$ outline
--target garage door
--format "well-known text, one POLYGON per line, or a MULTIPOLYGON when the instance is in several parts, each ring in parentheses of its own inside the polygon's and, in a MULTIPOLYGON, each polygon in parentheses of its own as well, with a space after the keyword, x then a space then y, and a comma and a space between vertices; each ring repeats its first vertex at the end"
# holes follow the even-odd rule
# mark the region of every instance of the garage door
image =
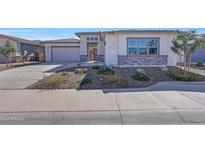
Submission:
POLYGON ((0 55, 0 64, 3 63, 5 63, 5 58, 1 53, 0 55))
POLYGON ((205 62, 205 49, 201 48, 198 49, 193 53, 192 58, 192 62, 205 62))
POLYGON ((52 61, 55 62, 75 62, 80 61, 80 47, 52 47, 52 61))

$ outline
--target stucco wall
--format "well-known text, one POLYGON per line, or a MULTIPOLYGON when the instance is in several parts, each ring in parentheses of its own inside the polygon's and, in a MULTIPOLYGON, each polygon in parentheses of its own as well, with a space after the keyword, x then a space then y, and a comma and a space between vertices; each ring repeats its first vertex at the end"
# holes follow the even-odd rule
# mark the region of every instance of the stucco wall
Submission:
POLYGON ((80 55, 88 55, 87 47, 87 43, 97 43, 97 54, 100 55, 104 55, 104 42, 100 41, 99 35, 81 35, 80 38, 80 55), (98 37, 98 41, 87 41, 87 37, 98 37))
MULTIPOLYGON (((111 65, 118 66, 118 60, 119 46, 119 42, 118 35, 108 34, 107 34, 105 38, 106 45, 105 46, 105 64, 107 65, 111 65)), ((120 42, 123 43, 123 41, 120 42)))
POLYGON ((81 45, 78 43, 44 43, 45 49, 45 61, 47 62, 51 62, 51 48, 54 46, 59 46, 63 47, 64 46, 79 47, 81 45))
POLYGON ((105 38, 106 42, 105 53, 105 60, 107 65, 117 65, 117 59, 118 55, 127 55, 127 38, 159 38, 160 40, 160 55, 163 55, 168 56, 167 65, 171 66, 175 66, 177 62, 177 55, 171 51, 170 47, 171 45, 171 40, 173 39, 174 35, 164 34, 106 34, 105 38))

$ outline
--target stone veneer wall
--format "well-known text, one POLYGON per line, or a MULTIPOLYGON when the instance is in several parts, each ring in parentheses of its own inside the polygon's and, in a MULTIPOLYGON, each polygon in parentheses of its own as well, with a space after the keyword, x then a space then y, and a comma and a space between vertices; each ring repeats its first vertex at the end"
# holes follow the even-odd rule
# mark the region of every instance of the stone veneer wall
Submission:
POLYGON ((88 55, 80 55, 80 62, 87 62, 88 60, 88 55))
POLYGON ((166 55, 162 55, 152 56, 148 55, 150 56, 136 56, 122 55, 118 55, 118 65, 167 65, 168 63, 168 56, 166 55))
MULTIPOLYGON (((81 62, 85 62, 90 61, 88 59, 88 55, 80 55, 80 60, 81 62)), ((103 63, 104 63, 104 55, 97 55, 97 61, 103 63)))

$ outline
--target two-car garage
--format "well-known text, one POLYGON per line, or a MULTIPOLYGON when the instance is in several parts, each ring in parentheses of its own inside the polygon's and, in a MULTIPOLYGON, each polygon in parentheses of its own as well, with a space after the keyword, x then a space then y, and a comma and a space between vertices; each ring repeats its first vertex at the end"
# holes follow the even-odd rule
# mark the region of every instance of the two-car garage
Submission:
POLYGON ((54 62, 76 62, 80 61, 80 47, 64 46, 55 46, 51 47, 51 61, 54 62))
POLYGON ((80 60, 80 41, 77 39, 65 39, 61 40, 56 40, 44 42, 45 48, 45 54, 46 58, 45 58, 47 62, 79 62, 80 60))

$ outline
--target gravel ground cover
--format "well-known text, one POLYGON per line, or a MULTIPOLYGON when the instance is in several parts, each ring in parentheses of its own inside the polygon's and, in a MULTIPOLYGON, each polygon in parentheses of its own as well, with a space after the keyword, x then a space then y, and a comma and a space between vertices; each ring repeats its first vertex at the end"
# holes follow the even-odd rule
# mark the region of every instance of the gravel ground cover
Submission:
MULTIPOLYGON (((78 68, 75 67, 64 70, 63 72, 59 72, 52 75, 43 79, 28 87, 30 89, 96 89, 117 88, 140 88, 147 87, 161 81, 173 81, 168 75, 166 71, 163 71, 159 68, 153 67, 139 68, 133 67, 119 68, 113 68, 112 70, 114 73, 110 75, 104 74, 99 74, 99 68, 95 69, 91 67, 84 67, 78 68), (139 81, 135 80, 132 76, 136 73, 135 72, 140 69, 143 70, 145 73, 150 79, 149 81, 139 81), (78 70, 77 72, 75 71, 78 70)), ((175 67, 171 67, 173 68, 168 68, 171 69, 178 69, 175 67)), ((204 77, 202 77, 200 81, 202 80, 205 81, 204 77)))

